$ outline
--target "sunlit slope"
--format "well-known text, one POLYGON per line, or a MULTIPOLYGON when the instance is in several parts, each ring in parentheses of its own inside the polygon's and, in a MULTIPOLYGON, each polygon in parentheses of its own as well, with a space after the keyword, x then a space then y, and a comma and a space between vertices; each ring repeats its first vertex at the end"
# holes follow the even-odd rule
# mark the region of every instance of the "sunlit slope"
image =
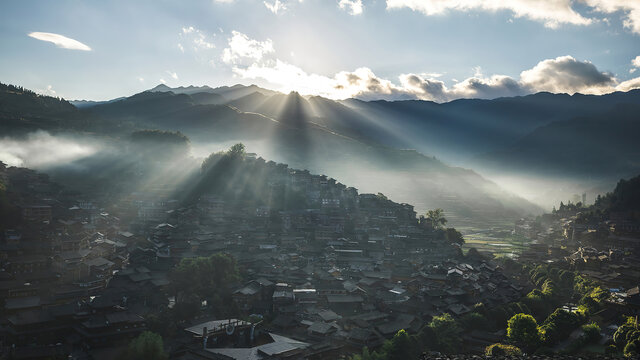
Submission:
MULTIPOLYGON (((457 214, 462 218, 475 218, 501 216, 512 217, 539 211, 537 207, 504 191, 472 171, 451 167, 436 159, 413 150, 401 150, 384 145, 361 132, 365 119, 344 105, 317 98, 307 99, 295 93, 269 96, 248 94, 261 104, 246 105, 240 110, 243 97, 227 105, 201 105, 185 94, 168 93, 143 93, 124 100, 90 108, 93 115, 115 122, 134 122, 140 127, 182 131, 195 143, 204 147, 227 141, 248 142, 249 150, 298 168, 305 168, 332 176, 342 181, 351 183, 365 191, 384 189, 385 194, 397 201, 417 203, 419 210, 442 207, 457 214), (336 113, 351 113, 351 118, 340 125, 336 113), (251 143, 260 142, 259 148, 251 148, 251 143)), ((385 130, 380 128, 377 131, 381 137, 385 130)))

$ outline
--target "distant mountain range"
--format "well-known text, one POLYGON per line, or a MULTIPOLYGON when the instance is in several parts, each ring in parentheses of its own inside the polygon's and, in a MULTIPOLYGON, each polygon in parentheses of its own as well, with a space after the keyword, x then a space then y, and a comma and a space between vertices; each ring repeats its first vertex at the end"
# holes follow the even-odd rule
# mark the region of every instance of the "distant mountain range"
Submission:
POLYGON ((262 144, 258 151, 264 156, 302 168, 324 173, 357 186, 363 191, 382 191, 394 200, 415 203, 419 209, 442 207, 451 212, 450 216, 464 218, 514 216, 541 211, 538 207, 516 196, 509 194, 473 171, 450 166, 444 162, 460 164, 471 168, 542 174, 562 174, 617 179, 640 171, 638 160, 640 145, 634 138, 640 128, 640 122, 635 114, 640 106, 640 91, 594 96, 541 93, 528 96, 490 100, 459 100, 442 104, 425 101, 364 101, 352 99, 336 101, 316 96, 302 96, 297 93, 284 94, 253 85, 212 88, 207 86, 171 88, 163 84, 149 90, 129 97, 98 103, 81 103, 79 112, 86 123, 80 130, 124 135, 135 129, 150 128, 181 131, 191 138, 194 144, 222 143, 234 141, 262 144))

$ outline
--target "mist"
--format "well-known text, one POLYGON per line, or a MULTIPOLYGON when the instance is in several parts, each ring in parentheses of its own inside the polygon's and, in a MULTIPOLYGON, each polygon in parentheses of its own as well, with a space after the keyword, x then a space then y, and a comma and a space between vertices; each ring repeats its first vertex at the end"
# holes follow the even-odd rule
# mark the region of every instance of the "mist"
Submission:
POLYGON ((93 141, 69 135, 52 135, 48 132, 44 131, 36 131, 19 138, 3 137, 0 141, 0 161, 10 166, 27 167, 37 169, 45 169, 68 164, 80 159, 94 155, 102 146, 93 141))

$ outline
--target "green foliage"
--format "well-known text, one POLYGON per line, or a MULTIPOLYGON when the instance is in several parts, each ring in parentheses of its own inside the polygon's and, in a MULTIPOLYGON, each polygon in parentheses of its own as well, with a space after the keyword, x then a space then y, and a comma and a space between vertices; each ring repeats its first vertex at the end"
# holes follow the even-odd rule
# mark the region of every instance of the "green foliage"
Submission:
MULTIPOLYGON (((236 144, 227 151, 212 154, 204 160, 201 166, 201 173, 185 199, 186 204, 192 204, 202 198, 203 195, 213 195, 226 201, 231 206, 238 206, 250 204, 257 207, 266 205, 276 216, 278 211, 296 210, 308 208, 307 198, 304 192, 291 186, 270 183, 264 179, 278 177, 283 168, 274 164, 248 160, 245 156, 244 144, 236 144)), ((278 216, 269 219, 274 222, 278 216)))
POLYGON ((422 351, 423 347, 418 337, 409 335, 405 330, 399 330, 392 339, 386 340, 378 351, 370 352, 368 348, 364 347, 361 355, 354 355, 350 360, 405 360, 418 359, 422 351))
POLYGON ((188 312, 193 308, 193 303, 197 304, 201 299, 214 300, 218 297, 228 296, 229 292, 229 285, 239 279, 238 271, 235 260, 231 256, 224 254, 214 254, 208 257, 187 258, 182 260, 170 273, 171 285, 176 294, 178 294, 176 306, 180 306, 179 303, 184 303, 186 308, 185 311, 188 312))
POLYGON ((410 336, 405 330, 399 330, 392 339, 385 342, 382 347, 382 352, 386 355, 385 359, 391 360, 395 360, 416 359, 421 351, 416 345, 418 345, 414 338, 410 336))
POLYGON ((471 312, 461 317, 460 322, 466 331, 484 329, 488 327, 488 322, 487 318, 483 315, 477 312, 471 312))
POLYGON ((553 313, 549 315, 541 325, 539 330, 543 341, 548 345, 552 345, 565 338, 576 328, 579 326, 582 320, 578 314, 557 308, 553 313))
POLYGON ((353 356, 351 360, 381 360, 396 359, 400 360, 409 359, 419 359, 423 352, 429 350, 434 350, 447 353, 455 353, 459 351, 461 343, 460 333, 461 329, 455 319, 449 313, 436 317, 416 335, 410 335, 404 330, 400 330, 392 339, 385 341, 380 350, 371 353, 368 348, 363 348, 362 354, 353 356))
POLYGON ((537 323, 534 317, 526 314, 521 313, 515 315, 508 321, 507 336, 510 341, 520 347, 526 349, 533 349, 539 345, 540 341, 540 335, 537 323))
POLYGON ((168 359, 167 355, 164 351, 164 347, 162 337, 155 333, 149 331, 145 331, 131 341, 124 356, 125 360, 159 360, 168 359))
POLYGON ((462 234, 454 228, 447 228, 445 232, 445 236, 448 242, 453 243, 459 244, 460 245, 464 244, 465 241, 462 234))
POLYGON ((623 352, 626 357, 636 357, 639 355, 640 345, 640 339, 636 338, 636 339, 629 341, 625 346, 623 352))
POLYGON ((635 317, 627 317, 626 322, 620 326, 618 328, 613 337, 614 342, 617 348, 623 351, 624 355, 628 357, 633 357, 637 356, 640 349, 640 328, 635 317))
POLYGON ((428 210, 425 215, 424 220, 434 229, 438 229, 444 227, 448 221, 444 216, 444 210, 440 208, 432 210, 428 210))
POLYGON ((186 136, 179 132, 175 132, 158 130, 142 130, 131 133, 130 140, 132 148, 132 153, 144 159, 149 159, 161 161, 166 161, 172 158, 179 157, 185 157, 189 155, 190 149, 190 140, 186 136))
POLYGON ((203 174, 208 172, 212 169, 217 165, 217 167, 223 167, 232 165, 235 161, 236 164, 239 160, 243 160, 246 154, 246 149, 245 145, 241 143, 236 143, 225 152, 216 152, 209 155, 203 162, 201 166, 201 170, 203 174))
POLYGON ((436 338, 436 345, 435 350, 447 353, 455 353, 459 348, 461 341, 460 336, 461 330, 455 319, 450 314, 446 313, 442 315, 434 317, 427 327, 432 329, 436 338))
POLYGON ((628 180, 621 179, 616 186, 613 192, 609 193, 602 197, 597 197, 594 208, 606 211, 640 211, 640 176, 637 176, 628 180))
POLYGON ((172 144, 184 145, 190 143, 189 138, 180 132, 165 131, 161 130, 141 130, 131 133, 131 142, 155 143, 167 145, 172 144))
POLYGON ((482 256, 478 250, 474 247, 471 247, 467 252, 466 257, 472 259, 481 259, 482 257, 482 256))
POLYGON ((583 339, 586 345, 587 344, 591 344, 596 343, 600 340, 601 336, 600 332, 601 330, 599 326, 595 323, 589 323, 591 324, 586 324, 582 326, 583 334, 583 339))
POLYGON ((498 343, 485 347, 485 355, 490 356, 522 356, 522 352, 521 349, 515 346, 498 343))
POLYGON ((234 157, 244 157, 246 154, 246 148, 244 144, 240 143, 236 143, 228 150, 227 154, 234 157))
POLYGON ((19 86, 8 85, 0 83, 0 111, 5 117, 11 114, 18 114, 24 116, 28 116, 39 117, 57 115, 65 113, 73 113, 78 110, 71 104, 63 99, 56 97, 52 97, 38 94, 32 91, 19 86))

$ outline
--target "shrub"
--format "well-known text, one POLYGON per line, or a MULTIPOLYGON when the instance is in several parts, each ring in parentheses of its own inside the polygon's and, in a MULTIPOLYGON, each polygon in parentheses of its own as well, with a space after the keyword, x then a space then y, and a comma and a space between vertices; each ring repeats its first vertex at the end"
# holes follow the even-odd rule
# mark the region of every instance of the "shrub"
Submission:
POLYGON ((593 323, 589 324, 587 324, 582 326, 584 342, 587 344, 590 344, 595 343, 599 341, 601 337, 600 332, 600 328, 597 324, 593 323))
POLYGON ((485 347, 485 355, 490 356, 521 356, 522 352, 517 346, 509 345, 498 343, 485 347))
POLYGON ((508 321, 507 336, 511 342, 525 349, 532 349, 539 345, 540 341, 540 335, 537 323, 534 317, 530 315, 520 313, 515 315, 508 321))

